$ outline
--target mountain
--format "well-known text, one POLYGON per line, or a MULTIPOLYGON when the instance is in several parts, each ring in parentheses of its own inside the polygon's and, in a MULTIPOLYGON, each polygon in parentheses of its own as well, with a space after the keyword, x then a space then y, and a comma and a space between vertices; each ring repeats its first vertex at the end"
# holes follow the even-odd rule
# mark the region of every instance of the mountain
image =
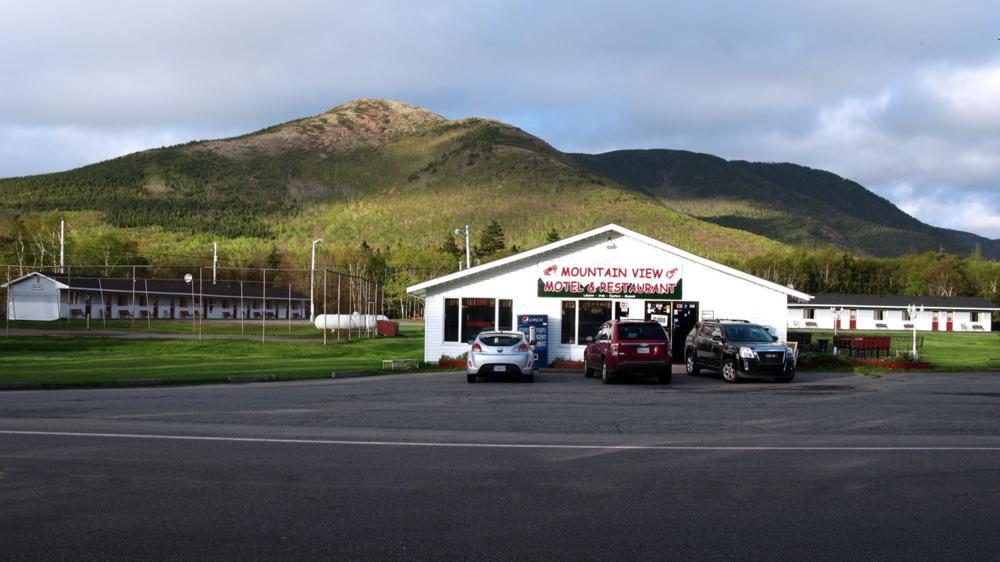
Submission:
POLYGON ((423 109, 395 101, 364 99, 338 106, 322 114, 289 122, 231 139, 203 141, 149 150, 64 172, 0 180, 0 254, 5 227, 14 231, 26 216, 67 216, 71 238, 83 240, 111 230, 138 242, 139 252, 158 260, 182 261, 193 255, 204 255, 212 240, 222 239, 219 251, 240 263, 259 262, 271 251, 286 254, 286 263, 306 263, 310 239, 324 236, 326 249, 340 255, 364 242, 376 248, 398 248, 411 253, 437 246, 455 227, 471 224, 476 234, 492 219, 502 223, 509 243, 523 248, 540 245, 551 228, 566 236, 613 221, 709 257, 731 262, 785 247, 779 241, 691 217, 640 191, 627 189, 585 167, 577 159, 520 130, 500 122, 477 118, 449 120, 423 109))
POLYGON ((751 232, 794 245, 829 244, 859 255, 894 256, 904 253, 943 249, 966 256, 979 246, 984 256, 1000 260, 1000 242, 972 234, 930 226, 906 214, 890 202, 854 182, 828 172, 788 163, 760 163, 726 160, 712 155, 676 150, 623 150, 596 155, 572 154, 573 158, 593 172, 612 179, 619 184, 700 219, 751 232))

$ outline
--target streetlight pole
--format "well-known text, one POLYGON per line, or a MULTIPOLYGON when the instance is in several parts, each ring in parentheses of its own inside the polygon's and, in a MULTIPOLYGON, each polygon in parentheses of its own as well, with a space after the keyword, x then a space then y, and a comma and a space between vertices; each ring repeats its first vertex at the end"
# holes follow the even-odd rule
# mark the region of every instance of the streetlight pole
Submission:
POLYGON ((314 292, 315 278, 316 256, 316 244, 323 242, 323 238, 312 240, 311 259, 310 298, 310 322, 315 322, 315 305, 314 292))
POLYGON ((914 361, 918 360, 917 343, 916 335, 917 321, 920 315, 925 310, 923 305, 918 306, 914 304, 909 304, 907 310, 912 326, 912 358, 914 361))
POLYGON ((465 225, 464 229, 457 229, 453 232, 457 235, 464 235, 465 239, 465 243, 466 259, 465 266, 467 270, 471 265, 471 261, 470 238, 471 231, 469 225, 465 225))

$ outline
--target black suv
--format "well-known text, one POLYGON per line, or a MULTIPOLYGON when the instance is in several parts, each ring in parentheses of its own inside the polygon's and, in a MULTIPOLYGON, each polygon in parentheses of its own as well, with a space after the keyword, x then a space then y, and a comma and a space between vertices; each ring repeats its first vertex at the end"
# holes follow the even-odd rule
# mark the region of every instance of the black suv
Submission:
POLYGON ((687 374, 697 375, 702 367, 720 371, 725 382, 734 383, 743 378, 767 378, 782 382, 790 382, 795 376, 795 359, 790 348, 777 343, 777 338, 772 336, 760 325, 738 320, 714 320, 699 322, 686 338, 684 350, 687 374))

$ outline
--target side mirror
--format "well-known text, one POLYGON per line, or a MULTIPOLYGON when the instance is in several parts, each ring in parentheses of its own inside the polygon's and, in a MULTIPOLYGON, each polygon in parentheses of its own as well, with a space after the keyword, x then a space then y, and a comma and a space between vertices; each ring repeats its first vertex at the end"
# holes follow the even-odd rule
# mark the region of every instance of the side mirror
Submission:
POLYGON ((592 343, 594 340, 594 338, 590 336, 587 336, 585 339, 586 342, 588 343, 592 343))
POLYGON ((535 346, 537 345, 537 341, 533 340, 529 342, 530 347, 531 346, 535 346))
POLYGON ((776 342, 780 339, 776 336, 771 336, 772 342, 776 342))
POLYGON ((717 335, 713 335, 712 337, 712 341, 715 342, 722 342, 723 340, 721 336, 717 335))
POLYGON ((472 345, 474 344, 474 340, 470 340, 466 343, 471 346, 472 345))

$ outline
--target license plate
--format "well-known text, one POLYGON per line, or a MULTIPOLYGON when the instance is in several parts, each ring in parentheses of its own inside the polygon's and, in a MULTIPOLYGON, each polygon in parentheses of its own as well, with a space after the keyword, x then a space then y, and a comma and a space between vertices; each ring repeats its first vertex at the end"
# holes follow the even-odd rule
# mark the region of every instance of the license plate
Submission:
POLYGON ((506 367, 504 366, 496 366, 493 368, 494 372, 506 372, 506 367))
POLYGON ((638 353, 641 354, 648 354, 650 353, 650 349, 647 347, 639 347, 638 349, 638 353))

